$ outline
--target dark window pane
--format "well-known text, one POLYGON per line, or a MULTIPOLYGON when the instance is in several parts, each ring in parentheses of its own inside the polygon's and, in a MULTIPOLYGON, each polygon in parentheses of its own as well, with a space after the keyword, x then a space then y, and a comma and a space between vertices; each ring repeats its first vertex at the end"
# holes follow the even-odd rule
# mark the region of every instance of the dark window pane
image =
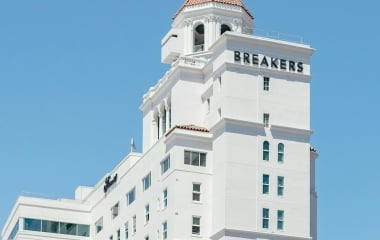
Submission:
POLYGON ((33 219, 26 219, 28 218, 24 219, 24 230, 35 231, 41 231, 41 220, 33 219))

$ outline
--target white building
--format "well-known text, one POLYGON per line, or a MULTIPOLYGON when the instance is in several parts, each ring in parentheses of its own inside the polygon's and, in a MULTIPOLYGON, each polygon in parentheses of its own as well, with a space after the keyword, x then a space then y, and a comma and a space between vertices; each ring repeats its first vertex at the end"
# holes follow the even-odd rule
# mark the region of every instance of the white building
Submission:
POLYGON ((172 66, 161 80, 145 94, 140 108, 143 113, 143 153, 131 153, 108 175, 92 187, 78 187, 73 200, 53 200, 19 196, 2 232, 2 240, 88 240, 206 239, 219 240, 257 239, 278 240, 298 240, 317 239, 316 222, 315 163, 318 154, 310 146, 310 58, 314 51, 309 45, 262 37, 254 34, 253 16, 240 0, 187 0, 174 16, 171 31, 162 39, 162 62, 172 66))

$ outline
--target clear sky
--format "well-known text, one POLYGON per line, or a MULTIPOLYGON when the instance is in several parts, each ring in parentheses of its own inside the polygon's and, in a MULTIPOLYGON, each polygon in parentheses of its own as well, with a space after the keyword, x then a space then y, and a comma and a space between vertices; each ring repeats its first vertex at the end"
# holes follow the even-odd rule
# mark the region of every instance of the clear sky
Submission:
MULTIPOLYGON (((141 114, 139 110, 143 94, 163 76, 169 67, 160 63, 160 53, 161 39, 168 31, 172 22, 171 18, 184 0, 161 1, 149 0, 0 0, 0 227, 2 228, 18 196, 31 193, 42 196, 72 198, 77 185, 94 185, 128 153, 130 139, 134 136, 138 150, 141 150, 141 114)), ((380 183, 378 171, 380 167, 377 137, 380 133, 380 104, 379 100, 380 80, 380 27, 379 2, 373 0, 351 1, 330 1, 279 0, 269 1, 245 0, 246 5, 255 16, 256 28, 302 36, 307 43, 317 50, 312 59, 312 128, 315 132, 311 141, 321 155, 317 161, 317 175, 319 240, 342 239, 348 240, 359 239, 380 240, 378 224, 380 213, 380 183)))

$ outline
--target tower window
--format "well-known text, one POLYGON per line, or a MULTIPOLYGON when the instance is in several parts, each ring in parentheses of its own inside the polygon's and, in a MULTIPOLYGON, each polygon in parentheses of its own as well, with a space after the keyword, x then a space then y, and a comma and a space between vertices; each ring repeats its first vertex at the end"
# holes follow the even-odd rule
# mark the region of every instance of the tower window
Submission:
POLYGON ((264 141, 263 144, 263 160, 269 161, 269 146, 270 146, 268 141, 264 141))
POLYGON ((267 229, 269 228, 269 209, 267 208, 263 208, 262 215, 262 228, 267 229))
POLYGON ((269 126, 269 119, 270 115, 268 113, 264 113, 263 116, 263 121, 264 127, 268 128, 269 126))
POLYGON ((270 177, 268 174, 263 174, 263 184, 262 188, 263 186, 262 193, 265 194, 269 194, 269 183, 270 185, 269 181, 270 177))
POLYGON ((263 90, 265 91, 269 91, 269 86, 270 78, 268 77, 264 77, 263 80, 263 90))
POLYGON ((284 177, 282 176, 278 176, 277 181, 277 192, 278 196, 283 196, 284 192, 284 177))
POLYGON ((230 31, 231 31, 231 29, 228 25, 224 24, 221 25, 221 30, 220 34, 223 35, 225 32, 230 31))
POLYGON ((279 143, 278 146, 278 162, 281 163, 284 161, 284 145, 283 143, 279 143))
POLYGON ((196 27, 195 26, 194 33, 194 52, 196 52, 203 51, 204 49, 204 26, 205 25, 201 24, 196 27))
POLYGON ((282 210, 278 210, 277 213, 277 229, 279 230, 283 230, 284 228, 284 211, 282 210))

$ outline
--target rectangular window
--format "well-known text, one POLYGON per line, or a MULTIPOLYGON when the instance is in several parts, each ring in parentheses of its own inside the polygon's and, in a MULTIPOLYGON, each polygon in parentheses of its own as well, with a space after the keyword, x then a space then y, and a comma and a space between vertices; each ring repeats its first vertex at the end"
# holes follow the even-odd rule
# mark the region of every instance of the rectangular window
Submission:
POLYGON ((51 221, 42 220, 42 232, 55 233, 59 233, 59 222, 51 221))
POLYGON ((192 199, 193 201, 200 202, 201 198, 200 200, 201 192, 201 184, 197 183, 193 183, 192 199))
POLYGON ((200 219, 202 218, 193 216, 192 219, 192 234, 195 235, 200 235, 200 219))
POLYGON ((269 91, 269 84, 270 78, 268 77, 264 77, 263 80, 264 80, 263 83, 263 90, 265 91, 269 91))
POLYGON ((111 209, 111 213, 112 219, 116 218, 118 216, 119 212, 119 202, 115 204, 111 209))
POLYGON ((145 191, 150 188, 151 184, 151 174, 150 171, 148 175, 147 175, 142 179, 143 191, 145 191))
POLYGON ((117 231, 117 240, 120 240, 121 236, 121 232, 119 228, 117 231))
POLYGON ((26 218, 24 220, 24 230, 35 231, 41 231, 41 224, 42 224, 41 220, 34 219, 30 219, 26 218))
POLYGON ((162 223, 162 231, 163 239, 167 239, 168 235, 167 230, 167 221, 166 221, 162 223))
POLYGON ((112 234, 109 238, 109 240, 113 240, 113 236, 112 234))
POLYGON ((129 193, 128 191, 127 198, 127 205, 128 205, 132 204, 135 200, 135 186, 132 190, 131 189, 129 193))
POLYGON ((184 164, 189 165, 206 167, 206 153, 203 153, 191 151, 184 151, 184 164))
POLYGON ((132 219, 133 227, 133 234, 135 234, 137 230, 136 215, 134 215, 132 219))
POLYGON ((267 174, 263 174, 263 184, 262 193, 265 194, 269 194, 269 186, 270 186, 269 182, 270 178, 269 180, 270 176, 267 174))
POLYGON ((284 192, 284 177, 282 176, 278 176, 277 183, 278 181, 277 186, 277 192, 278 196, 283 196, 284 192))
POLYGON ((269 121, 270 115, 268 113, 264 113, 263 116, 263 121, 264 127, 268 128, 269 126, 269 121))
POLYGON ((145 236, 144 240, 149 240, 149 236, 145 236))
POLYGON ((128 240, 129 236, 129 224, 127 221, 125 224, 125 231, 124 229, 125 233, 125 240, 128 240))
POLYGON ((262 228, 267 229, 269 228, 269 209, 267 208, 263 208, 262 215, 262 228))
POLYGON ((60 222, 60 232, 61 234, 76 235, 76 232, 77 224, 69 223, 60 222))
POLYGON ((160 163, 161 165, 161 174, 164 174, 170 167, 170 157, 168 157, 160 163))
POLYGON ((282 210, 278 210, 277 213, 277 229, 279 230, 283 230, 284 228, 284 211, 282 210))
POLYGON ((145 224, 147 224, 149 222, 150 218, 150 208, 148 203, 145 207, 145 224))
POLYGON ((163 202, 162 200, 163 204, 163 209, 165 209, 167 207, 168 203, 168 192, 167 188, 163 190, 163 195, 162 193, 163 197, 162 195, 163 202))
POLYGON ((100 233, 98 232, 102 231, 103 227, 103 217, 102 217, 96 221, 95 224, 96 233, 100 233))

